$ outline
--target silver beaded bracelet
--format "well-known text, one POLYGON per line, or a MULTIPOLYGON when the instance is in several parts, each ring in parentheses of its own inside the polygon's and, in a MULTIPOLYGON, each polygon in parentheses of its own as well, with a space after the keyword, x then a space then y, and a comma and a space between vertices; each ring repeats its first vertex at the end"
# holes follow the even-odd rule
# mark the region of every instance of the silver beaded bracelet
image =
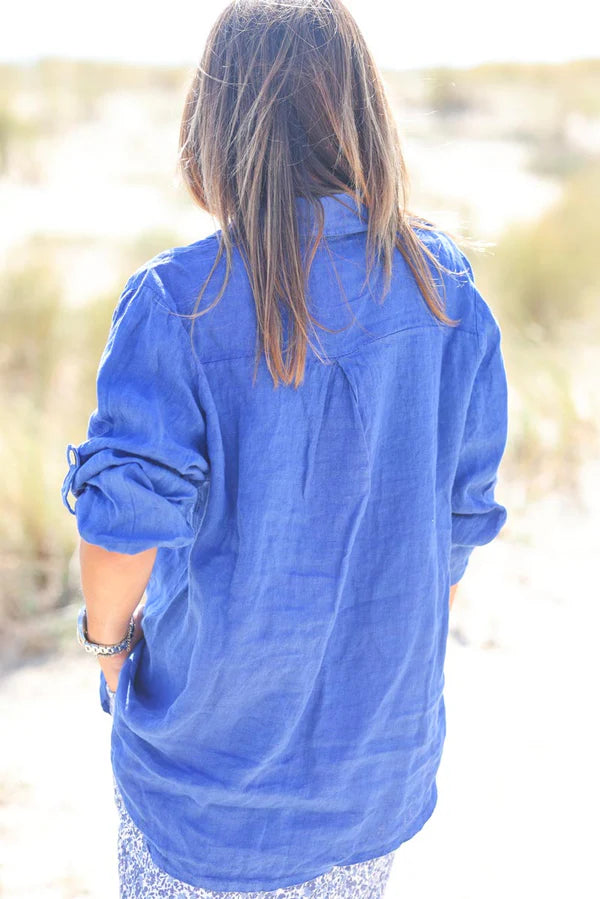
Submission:
POLYGON ((133 614, 132 616, 125 637, 119 642, 115 644, 101 644, 90 641, 87 634, 87 611, 85 605, 79 609, 77 624, 77 639, 87 652, 97 655, 114 655, 129 649, 133 639, 135 623, 133 614))

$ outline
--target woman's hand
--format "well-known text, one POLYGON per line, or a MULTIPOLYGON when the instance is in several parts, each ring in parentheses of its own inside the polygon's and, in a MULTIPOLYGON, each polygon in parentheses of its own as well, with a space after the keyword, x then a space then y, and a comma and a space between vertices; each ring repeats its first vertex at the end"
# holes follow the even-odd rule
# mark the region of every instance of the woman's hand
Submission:
POLYGON ((449 596, 449 601, 450 609, 451 611, 452 607, 455 597, 459 582, 458 582, 450 587, 449 596))
POLYGON ((143 636, 142 623, 144 604, 138 605, 133 614, 134 620, 134 632, 131 644, 129 650, 125 650, 120 653, 108 656, 102 655, 97 656, 100 666, 104 674, 107 685, 112 691, 116 691, 120 672, 126 660, 130 654, 133 648, 143 636))

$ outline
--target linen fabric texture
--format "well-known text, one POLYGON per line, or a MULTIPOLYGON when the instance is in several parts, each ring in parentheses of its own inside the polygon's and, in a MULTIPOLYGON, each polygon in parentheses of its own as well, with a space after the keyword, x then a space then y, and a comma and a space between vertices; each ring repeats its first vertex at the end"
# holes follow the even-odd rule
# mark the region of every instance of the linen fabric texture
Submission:
MULTIPOLYGON (((144 835, 135 824, 128 813, 113 775, 113 794, 118 816, 117 858, 120 899, 230 899, 382 899, 385 893, 396 851, 348 866, 337 866, 309 881, 272 891, 216 891, 190 885, 170 875, 155 864, 149 851, 144 835)), ((114 702, 114 693, 107 687, 111 715, 114 702)))
MULTIPOLYGON (((344 193, 323 197, 325 241, 316 254, 307 282, 311 313, 332 332, 318 329, 313 337, 324 363, 309 346, 303 385, 275 389, 263 356, 253 385, 256 315, 247 272, 236 248, 231 279, 221 301, 191 329, 190 313, 215 261, 220 232, 156 255, 130 277, 117 304, 97 376, 98 404, 90 419, 86 441, 68 447, 69 468, 62 487, 63 499, 85 540, 127 555, 158 547, 146 595, 142 637, 119 675, 111 733, 111 763, 123 801, 158 867, 187 883, 213 890, 271 890, 304 882, 332 868, 384 855, 420 831, 437 803, 436 777, 446 732, 443 671, 448 631, 449 587, 463 576, 473 549, 493 540, 505 524, 507 510, 494 496, 507 435, 507 387, 498 321, 475 285, 471 264, 456 244, 440 231, 421 229, 422 238, 451 273, 434 274, 456 328, 439 323, 428 308, 399 249, 395 253, 391 290, 382 304, 383 273, 377 268, 365 284, 368 209, 344 193)), ((296 200, 302 249, 316 233, 317 222, 305 201, 296 200)), ((221 259, 199 308, 210 306, 222 284, 225 262, 221 259)), ((100 674, 100 703, 109 712, 106 682, 100 674)))

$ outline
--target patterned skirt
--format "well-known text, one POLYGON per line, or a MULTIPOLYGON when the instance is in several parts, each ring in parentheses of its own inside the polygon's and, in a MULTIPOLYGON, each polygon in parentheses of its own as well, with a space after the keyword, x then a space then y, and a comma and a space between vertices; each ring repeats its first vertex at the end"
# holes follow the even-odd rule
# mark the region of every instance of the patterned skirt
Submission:
MULTIPOLYGON (((120 899, 383 899, 396 849, 382 856, 346 866, 337 866, 311 880, 298 884, 268 891, 215 891, 195 886, 177 879, 157 866, 151 857, 143 835, 132 820, 126 809, 116 781, 113 775, 114 797, 119 815, 118 836, 118 872, 120 888, 120 899)), ((108 689, 110 708, 112 713, 115 694, 108 689)))

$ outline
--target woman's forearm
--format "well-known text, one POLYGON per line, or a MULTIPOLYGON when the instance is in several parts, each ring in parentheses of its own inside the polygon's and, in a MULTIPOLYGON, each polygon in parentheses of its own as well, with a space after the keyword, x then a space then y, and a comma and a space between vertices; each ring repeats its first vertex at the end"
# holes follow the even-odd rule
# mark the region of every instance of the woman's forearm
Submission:
POLYGON ((80 556, 81 584, 87 612, 87 627, 88 637, 93 643, 115 643, 124 638, 131 617, 143 596, 153 568, 157 550, 153 548, 134 555, 117 553, 89 543, 80 537, 80 556))

